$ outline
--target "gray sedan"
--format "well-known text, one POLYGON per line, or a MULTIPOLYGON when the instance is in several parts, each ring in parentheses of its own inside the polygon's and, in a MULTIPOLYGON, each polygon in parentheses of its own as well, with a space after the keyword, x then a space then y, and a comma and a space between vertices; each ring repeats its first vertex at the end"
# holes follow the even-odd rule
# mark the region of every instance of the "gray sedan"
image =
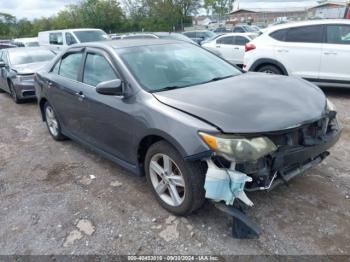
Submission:
POLYGON ((40 48, 28 47, 26 48, 13 48, 0 50, 0 91, 8 92, 16 103, 22 102, 23 100, 35 98, 34 79, 33 81, 34 73, 39 70, 55 57, 55 53, 45 48, 40 48))
POLYGON ((234 66, 198 46, 176 41, 143 39, 80 44, 70 47, 53 61, 47 70, 37 74, 35 85, 42 117, 55 141, 70 138, 86 145, 135 174, 146 175, 150 187, 159 203, 167 210, 177 215, 186 215, 201 207, 205 198, 231 205, 238 201, 249 206, 253 205, 245 192, 270 189, 279 184, 287 181, 319 163, 328 156, 327 150, 337 142, 341 132, 334 107, 319 88, 301 79, 253 73, 244 74, 234 66))

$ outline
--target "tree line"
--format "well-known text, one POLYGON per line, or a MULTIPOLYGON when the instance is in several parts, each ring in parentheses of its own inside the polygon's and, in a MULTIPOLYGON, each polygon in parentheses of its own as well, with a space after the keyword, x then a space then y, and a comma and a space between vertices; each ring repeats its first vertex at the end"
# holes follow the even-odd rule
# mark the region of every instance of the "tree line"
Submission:
POLYGON ((219 17, 225 16, 231 8, 234 0, 118 0, 82 0, 78 4, 65 6, 65 8, 56 15, 49 17, 45 17, 29 20, 25 18, 19 19, 10 14, 0 13, 0 39, 4 39, 37 36, 38 32, 42 31, 60 29, 89 27, 102 29, 108 33, 121 32, 154 31, 174 31, 181 30, 192 23, 191 16, 199 14, 200 10, 206 9, 208 14, 215 14, 219 17))

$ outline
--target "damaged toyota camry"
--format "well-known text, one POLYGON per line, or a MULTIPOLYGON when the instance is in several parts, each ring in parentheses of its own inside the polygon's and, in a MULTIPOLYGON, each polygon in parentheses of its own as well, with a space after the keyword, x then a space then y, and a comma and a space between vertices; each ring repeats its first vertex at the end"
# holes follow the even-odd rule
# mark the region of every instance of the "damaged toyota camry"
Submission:
POLYGON ((232 206, 236 200, 248 206, 254 205, 245 193, 249 191, 268 190, 297 176, 319 163, 329 155, 328 150, 339 140, 341 129, 334 106, 319 88, 301 79, 289 77, 256 73, 242 73, 239 69, 200 47, 191 44, 162 40, 127 40, 80 44, 72 46, 58 56, 46 70, 36 74, 35 84, 41 113, 51 135, 56 140, 70 138, 88 146, 135 174, 145 174, 149 185, 156 198, 165 209, 177 215, 187 215, 201 207, 206 198, 232 206))

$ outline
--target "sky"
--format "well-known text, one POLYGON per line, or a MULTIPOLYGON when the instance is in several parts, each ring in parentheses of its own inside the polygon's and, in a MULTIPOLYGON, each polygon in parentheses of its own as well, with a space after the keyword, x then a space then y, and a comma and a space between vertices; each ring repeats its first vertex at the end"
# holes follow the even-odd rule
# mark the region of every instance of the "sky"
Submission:
MULTIPOLYGON (((56 14, 59 11, 64 8, 65 5, 70 4, 74 4, 79 2, 79 0, 0 0, 0 12, 8 13, 14 15, 18 18, 27 18, 31 20, 35 18, 46 17, 56 14)), ((295 5, 292 3, 296 3, 296 5, 306 5, 311 4, 317 2, 313 0, 258 0, 240 0, 240 8, 242 8, 246 5, 258 7, 259 6, 264 6, 265 2, 270 2, 269 6, 281 6, 281 2, 290 2, 286 5, 295 5)), ((345 0, 335 0, 338 1, 347 1, 345 0)))

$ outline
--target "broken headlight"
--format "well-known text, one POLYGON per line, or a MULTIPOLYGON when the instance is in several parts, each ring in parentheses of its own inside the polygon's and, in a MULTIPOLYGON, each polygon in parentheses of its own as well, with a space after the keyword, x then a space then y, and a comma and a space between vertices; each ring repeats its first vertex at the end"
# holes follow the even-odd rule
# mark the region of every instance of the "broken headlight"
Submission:
POLYGON ((219 155, 220 155, 231 161, 238 163, 249 162, 255 162, 262 157, 267 155, 277 150, 276 146, 269 138, 265 137, 258 137, 249 139, 247 138, 232 136, 223 135, 215 136, 200 132, 199 134, 207 145, 214 151, 219 155))
POLYGON ((328 111, 336 111, 336 108, 334 104, 328 99, 327 100, 327 105, 326 106, 328 111))

